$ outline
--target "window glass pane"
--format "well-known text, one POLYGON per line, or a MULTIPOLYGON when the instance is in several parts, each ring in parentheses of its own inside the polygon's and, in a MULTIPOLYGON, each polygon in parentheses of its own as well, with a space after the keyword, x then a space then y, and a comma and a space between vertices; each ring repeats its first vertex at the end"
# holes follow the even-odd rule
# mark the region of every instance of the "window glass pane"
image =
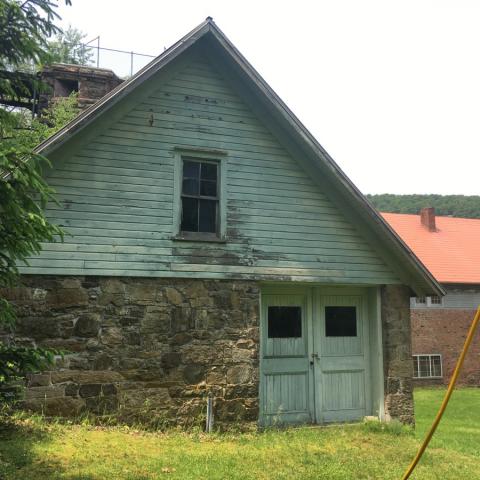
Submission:
POLYGON ((182 200, 182 215, 181 230, 189 232, 199 232, 198 226, 198 204, 199 200, 194 198, 188 198, 184 197, 182 200))
POLYGON ((217 206, 217 201, 213 200, 199 200, 200 204, 199 221, 199 232, 207 232, 216 233, 216 226, 217 212, 216 214, 217 206))
POLYGON ((325 335, 328 337, 356 337, 357 335, 356 306, 325 306, 325 335))
POLYGON ((302 321, 301 306, 268 306, 268 338, 298 338, 302 336, 302 321))
POLYGON ((200 185, 200 195, 205 196, 217 197, 217 186, 216 182, 212 181, 210 181, 202 180, 200 185))
POLYGON ((426 298, 424 297, 416 297, 416 304, 425 304, 426 302, 426 298))
POLYGON ((198 195, 199 193, 199 181, 196 179, 190 178, 186 178, 188 179, 183 179, 182 189, 182 193, 188 195, 198 195))
POLYGON ((183 163, 183 178, 199 178, 200 170, 200 163, 198 162, 186 161, 186 159, 183 163))
POLYGON ((442 377, 441 364, 441 357, 438 355, 434 355, 431 357, 432 375, 433 376, 438 377, 442 377))
POLYGON ((201 179, 204 180, 211 180, 216 182, 217 178, 217 166, 216 164, 208 163, 202 163, 201 170, 201 179))
POLYGON ((430 296, 431 302, 431 304, 441 304, 442 302, 442 301, 441 297, 437 296, 432 296, 431 298, 430 296))
POLYGON ((429 357, 427 356, 419 356, 419 377, 429 377, 430 375, 430 366, 429 357))

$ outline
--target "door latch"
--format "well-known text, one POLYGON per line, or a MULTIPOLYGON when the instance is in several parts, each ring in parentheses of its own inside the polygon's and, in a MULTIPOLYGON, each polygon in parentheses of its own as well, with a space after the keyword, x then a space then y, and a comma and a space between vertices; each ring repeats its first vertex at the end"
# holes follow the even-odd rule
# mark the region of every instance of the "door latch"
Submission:
POLYGON ((312 353, 311 356, 310 365, 313 366, 314 364, 314 360, 316 359, 318 360, 319 358, 318 353, 312 353))

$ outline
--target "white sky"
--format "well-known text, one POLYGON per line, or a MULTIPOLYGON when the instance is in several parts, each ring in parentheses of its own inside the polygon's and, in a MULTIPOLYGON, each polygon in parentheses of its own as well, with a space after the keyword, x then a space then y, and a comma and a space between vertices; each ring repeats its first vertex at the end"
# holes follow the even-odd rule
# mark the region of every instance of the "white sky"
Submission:
POLYGON ((158 54, 200 23, 209 15, 314 135, 345 172, 364 193, 430 193, 480 195, 480 3, 476 0, 316 0, 275 1, 259 0, 173 0, 73 0, 73 6, 59 8, 64 27, 70 24, 93 37, 101 35, 101 46, 149 54, 158 54))

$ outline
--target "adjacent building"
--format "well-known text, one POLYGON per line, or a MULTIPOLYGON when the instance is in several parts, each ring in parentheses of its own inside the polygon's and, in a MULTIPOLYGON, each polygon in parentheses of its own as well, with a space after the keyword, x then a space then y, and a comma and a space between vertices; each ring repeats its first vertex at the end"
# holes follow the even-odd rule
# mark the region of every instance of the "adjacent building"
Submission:
MULTIPOLYGON (((446 296, 417 296, 411 298, 412 332, 412 346, 415 384, 447 384, 452 374, 476 310, 480 304, 480 219, 471 219, 436 216, 434 208, 423 208, 419 215, 384 213, 382 215, 426 266, 446 290, 446 296)), ((479 330, 466 359, 459 382, 468 385, 480 385, 480 332, 479 330)))

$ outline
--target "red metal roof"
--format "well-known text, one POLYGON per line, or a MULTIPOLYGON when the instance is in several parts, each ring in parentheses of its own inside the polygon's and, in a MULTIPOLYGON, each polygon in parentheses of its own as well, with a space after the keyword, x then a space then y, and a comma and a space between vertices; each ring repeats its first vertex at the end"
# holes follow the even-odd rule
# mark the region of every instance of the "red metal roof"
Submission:
POLYGON ((420 216, 411 214, 381 213, 384 218, 429 270, 440 283, 462 283, 469 284, 476 283, 480 284, 480 219, 471 219, 436 216, 436 231, 430 231, 421 224, 420 216))

